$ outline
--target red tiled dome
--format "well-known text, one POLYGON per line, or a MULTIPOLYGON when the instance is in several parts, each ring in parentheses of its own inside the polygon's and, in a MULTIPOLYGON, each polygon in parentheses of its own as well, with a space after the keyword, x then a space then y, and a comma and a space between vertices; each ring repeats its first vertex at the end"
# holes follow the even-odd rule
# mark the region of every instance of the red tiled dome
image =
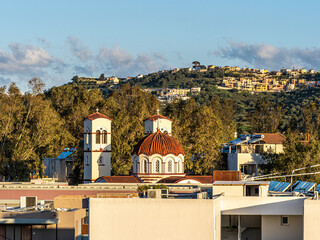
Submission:
POLYGON ((137 155, 144 154, 150 156, 154 154, 159 154, 163 156, 165 156, 169 154, 175 154, 173 155, 177 156, 180 154, 185 155, 185 154, 181 146, 178 142, 177 140, 167 134, 163 133, 158 130, 157 132, 149 135, 142 139, 134 148, 134 149, 133 153, 137 155))

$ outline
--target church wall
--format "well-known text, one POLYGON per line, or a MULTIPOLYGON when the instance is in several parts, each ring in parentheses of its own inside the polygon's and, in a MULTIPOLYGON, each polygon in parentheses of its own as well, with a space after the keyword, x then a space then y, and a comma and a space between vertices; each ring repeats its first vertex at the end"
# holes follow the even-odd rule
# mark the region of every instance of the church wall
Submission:
POLYGON ((220 226, 220 216, 219 207, 214 210, 214 201, 210 200, 190 199, 130 199, 90 198, 89 215, 89 239, 101 240, 107 238, 117 240, 132 239, 147 240, 151 239, 156 240, 176 240, 213 239, 214 235, 219 236, 220 226), (214 222, 217 218, 217 223, 214 222))
POLYGON ((92 121, 89 119, 84 119, 84 177, 85 181, 90 179, 94 180, 102 176, 110 176, 111 174, 111 120, 104 118, 99 118, 92 121), (96 143, 96 132, 97 130, 101 131, 106 130, 107 132, 107 140, 105 144, 102 144, 102 138, 104 137, 101 133, 100 138, 100 143, 96 143), (89 132, 89 135, 86 133, 89 132), (89 165, 87 164, 89 161, 89 165))
MULTIPOLYGON (((158 125, 157 121, 153 121, 148 119, 144 121, 145 129, 145 133, 148 133, 146 132, 151 131, 151 133, 153 133, 157 132, 157 129, 158 125)), ((159 125, 160 129, 164 127, 171 136, 172 130, 172 122, 170 120, 164 119, 159 119, 159 125)))

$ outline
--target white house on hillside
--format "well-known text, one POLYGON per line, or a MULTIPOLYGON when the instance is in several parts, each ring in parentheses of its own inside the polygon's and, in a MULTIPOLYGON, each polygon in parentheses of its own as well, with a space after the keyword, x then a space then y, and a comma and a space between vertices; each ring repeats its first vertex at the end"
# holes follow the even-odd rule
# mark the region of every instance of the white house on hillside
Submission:
POLYGON ((261 153, 266 152, 274 153, 278 154, 283 152, 283 143, 286 138, 282 134, 278 133, 256 133, 252 135, 241 135, 236 139, 227 143, 223 144, 222 152, 227 153, 228 165, 228 170, 235 170, 240 171, 245 174, 252 175, 256 175, 259 171, 259 165, 266 163, 266 160, 262 157, 261 153))

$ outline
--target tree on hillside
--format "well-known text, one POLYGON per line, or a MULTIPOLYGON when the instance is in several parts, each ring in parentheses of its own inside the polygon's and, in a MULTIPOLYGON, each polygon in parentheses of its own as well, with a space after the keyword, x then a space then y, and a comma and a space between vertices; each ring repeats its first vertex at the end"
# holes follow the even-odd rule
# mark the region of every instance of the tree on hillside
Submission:
POLYGON ((104 81, 105 79, 105 78, 104 74, 101 74, 99 78, 100 81, 104 81))
POLYGON ((272 133, 277 132, 281 122, 283 116, 285 112, 282 108, 282 105, 278 104, 272 104, 271 102, 261 99, 256 103, 254 111, 250 114, 249 113, 249 118, 251 126, 254 132, 265 133, 272 133))
POLYGON ((198 61, 194 61, 191 63, 195 66, 199 66, 200 64, 200 62, 198 61))
POLYGON ((173 120, 173 135, 182 146, 185 152, 185 165, 186 173, 191 174, 212 174, 212 171, 217 168, 220 161, 220 145, 221 147, 223 133, 222 132, 223 126, 220 118, 216 116, 213 110, 210 106, 199 107, 193 98, 187 102, 177 101, 165 111, 171 112, 170 116, 173 120))
MULTIPOLYGON (((274 173, 278 173, 280 175, 291 174, 292 170, 295 169, 306 167, 318 164, 320 163, 320 142, 312 138, 310 142, 302 141, 299 132, 289 132, 286 136, 286 140, 284 143, 284 153, 278 154, 265 154, 264 157, 268 160, 267 164, 262 166, 263 168, 264 174, 274 173)), ((319 182, 320 180, 320 175, 307 175, 305 176, 294 177, 295 179, 312 181, 319 182)), ((315 172, 320 170, 319 166, 318 168, 307 169, 301 170, 297 173, 311 172, 315 172)))
POLYGON ((105 101, 100 91, 96 89, 89 91, 80 86, 74 85, 66 85, 58 87, 54 87, 45 93, 48 100, 50 100, 54 108, 60 115, 65 121, 65 127, 72 135, 78 139, 81 139, 83 136, 83 122, 84 118, 93 113, 96 112, 96 108, 101 109, 104 107, 105 101))
POLYGON ((5 176, 7 180, 27 180, 31 173, 42 176, 44 169, 42 159, 47 156, 53 156, 61 151, 61 145, 66 144, 72 144, 74 140, 72 136, 64 131, 63 126, 63 121, 57 113, 53 109, 50 101, 46 100, 41 92, 44 85, 39 79, 35 78, 29 81, 32 92, 23 94, 19 90, 14 83, 10 86, 7 93, 3 91, 1 92, 0 101, 1 112, 0 117, 1 134, 0 139, 0 169, 1 175, 5 176))

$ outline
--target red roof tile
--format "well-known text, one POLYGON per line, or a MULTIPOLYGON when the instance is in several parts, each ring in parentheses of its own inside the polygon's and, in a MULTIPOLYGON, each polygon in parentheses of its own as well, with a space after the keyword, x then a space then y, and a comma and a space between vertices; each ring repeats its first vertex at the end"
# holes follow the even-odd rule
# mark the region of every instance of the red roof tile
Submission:
POLYGON ((138 177, 134 176, 103 176, 99 178, 94 182, 103 182, 101 181, 102 179, 104 180, 108 183, 141 183, 141 181, 138 177))
POLYGON ((154 115, 152 116, 151 116, 144 120, 144 121, 148 120, 155 121, 158 119, 166 119, 172 121, 172 120, 162 115, 154 115))
POLYGON ((253 133, 256 135, 264 135, 264 138, 261 140, 263 141, 267 144, 282 144, 286 139, 282 134, 278 133, 253 133))
POLYGON ((95 113, 94 113, 86 117, 86 119, 90 119, 92 121, 99 118, 105 118, 110 120, 111 121, 113 120, 107 116, 102 114, 98 112, 97 112, 95 113))
POLYGON ((175 139, 167 134, 163 133, 158 130, 157 132, 149 135, 143 138, 134 148, 134 149, 133 153, 137 155, 144 154, 150 156, 154 154, 159 154, 163 156, 170 154, 177 156, 180 154, 185 155, 185 154, 181 146, 176 139, 175 139))

